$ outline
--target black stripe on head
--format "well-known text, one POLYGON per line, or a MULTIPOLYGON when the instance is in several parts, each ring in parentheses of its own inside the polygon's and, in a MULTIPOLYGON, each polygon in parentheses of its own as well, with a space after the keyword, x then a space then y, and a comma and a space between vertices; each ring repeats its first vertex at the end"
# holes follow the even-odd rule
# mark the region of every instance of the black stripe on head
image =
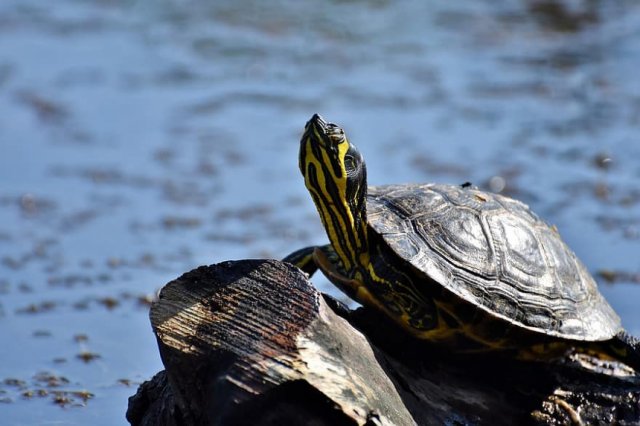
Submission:
POLYGON ((339 153, 339 145, 343 143, 347 143, 344 133, 338 126, 332 123, 327 123, 322 120, 321 122, 312 122, 309 130, 313 153, 317 159, 324 163, 322 153, 323 150, 328 157, 334 175, 338 178, 343 178, 342 160, 339 153))
POLYGON ((367 241, 366 210, 366 168, 361 155, 355 146, 349 143, 343 130, 335 124, 325 122, 321 117, 315 115, 307 124, 301 140, 299 163, 301 171, 304 176, 309 190, 321 216, 327 232, 336 251, 342 259, 345 269, 353 271, 353 267, 360 263, 361 254, 368 250, 367 241))

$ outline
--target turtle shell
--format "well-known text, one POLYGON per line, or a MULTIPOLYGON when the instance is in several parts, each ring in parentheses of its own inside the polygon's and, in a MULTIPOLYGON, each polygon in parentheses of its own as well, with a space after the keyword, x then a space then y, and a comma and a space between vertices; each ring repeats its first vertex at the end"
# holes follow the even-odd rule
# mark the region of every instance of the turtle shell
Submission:
POLYGON ((556 229, 545 223, 523 203, 500 195, 480 191, 475 188, 435 184, 409 184, 369 187, 367 203, 368 221, 372 230, 380 235, 392 251, 400 257, 459 297, 514 325, 548 335, 568 339, 592 341, 608 340, 622 330, 620 319, 598 290, 595 281, 580 261, 561 239, 556 229))

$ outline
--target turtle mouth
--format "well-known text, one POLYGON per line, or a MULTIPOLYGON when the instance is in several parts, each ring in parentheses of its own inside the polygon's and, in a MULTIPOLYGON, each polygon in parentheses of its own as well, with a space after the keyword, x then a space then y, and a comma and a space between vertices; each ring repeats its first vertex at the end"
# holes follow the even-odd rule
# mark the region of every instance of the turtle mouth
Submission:
POLYGON ((326 129, 329 124, 322 116, 316 113, 311 118, 305 125, 305 129, 308 130, 310 127, 315 126, 322 129, 326 129))

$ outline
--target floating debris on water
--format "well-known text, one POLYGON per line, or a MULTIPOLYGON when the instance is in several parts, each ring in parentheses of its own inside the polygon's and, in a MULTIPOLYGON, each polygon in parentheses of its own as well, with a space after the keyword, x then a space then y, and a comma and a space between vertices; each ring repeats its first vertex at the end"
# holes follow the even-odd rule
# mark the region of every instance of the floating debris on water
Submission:
POLYGON ((83 351, 76 355, 76 357, 86 363, 88 363, 102 357, 98 354, 93 352, 87 351, 83 351))

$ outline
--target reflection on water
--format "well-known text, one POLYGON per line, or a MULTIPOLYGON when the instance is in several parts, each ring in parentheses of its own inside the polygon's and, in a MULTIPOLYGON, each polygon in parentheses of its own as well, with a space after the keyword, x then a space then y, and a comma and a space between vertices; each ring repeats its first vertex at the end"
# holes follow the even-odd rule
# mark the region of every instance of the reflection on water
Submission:
MULTIPOLYGON (((640 145, 637 140, 640 112, 639 54, 640 4, 634 1, 568 1, 356 2, 310 2, 100 1, 60 0, 54 8, 33 0, 4 0, 0 5, 0 327, 5 343, 0 365, 0 396, 5 424, 39 424, 46 420, 80 424, 117 424, 123 421, 126 401, 138 384, 161 368, 147 319, 147 306, 159 286, 192 267, 231 258, 280 257, 298 247, 326 240, 297 170, 297 142, 305 121, 316 111, 344 126, 367 159, 371 183, 422 181, 460 183, 467 181, 520 198, 554 225, 602 283, 601 288, 633 333, 640 334, 637 310, 640 234, 640 145)), ((320 277, 316 284, 336 294, 320 277)))

